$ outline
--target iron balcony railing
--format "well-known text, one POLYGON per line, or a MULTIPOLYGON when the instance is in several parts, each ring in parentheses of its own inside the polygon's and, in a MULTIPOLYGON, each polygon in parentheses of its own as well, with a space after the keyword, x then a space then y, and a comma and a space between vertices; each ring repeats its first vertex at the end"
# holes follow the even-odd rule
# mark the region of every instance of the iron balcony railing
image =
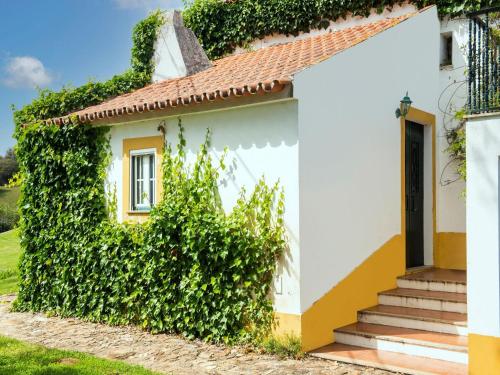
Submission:
POLYGON ((500 6, 485 9, 467 14, 469 22, 468 65, 468 108, 470 113, 474 114, 492 112, 500 110, 500 31, 499 27, 500 21, 500 6))

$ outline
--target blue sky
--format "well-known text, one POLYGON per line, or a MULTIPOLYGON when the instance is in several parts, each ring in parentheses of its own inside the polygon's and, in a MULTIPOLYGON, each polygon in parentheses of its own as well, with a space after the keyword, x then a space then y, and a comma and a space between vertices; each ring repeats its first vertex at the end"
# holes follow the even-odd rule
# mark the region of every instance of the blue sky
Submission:
POLYGON ((79 86, 90 79, 105 80, 116 74, 121 73, 129 67, 132 27, 152 10, 158 8, 181 8, 183 0, 17 0, 0 0, 0 155, 16 142, 12 139, 13 127, 11 104, 19 108, 28 103, 37 95, 36 86, 57 90, 64 85, 79 86))

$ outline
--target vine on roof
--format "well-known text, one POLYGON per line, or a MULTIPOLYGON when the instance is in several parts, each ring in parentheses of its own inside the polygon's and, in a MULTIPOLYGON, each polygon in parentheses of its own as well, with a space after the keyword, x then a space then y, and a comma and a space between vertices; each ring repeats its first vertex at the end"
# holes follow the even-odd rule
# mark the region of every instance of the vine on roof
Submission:
MULTIPOLYGON (((231 1, 221 0, 192 0, 188 7, 183 13, 185 23, 198 37, 209 58, 214 59, 219 58, 234 51, 235 47, 243 47, 254 40, 275 33, 290 35, 297 35, 301 32, 306 32, 318 28, 326 28, 330 22, 345 17, 349 14, 356 16, 368 16, 373 8, 380 13, 385 9, 406 2, 398 0, 235 0, 231 1)), ((439 14, 455 16, 467 11, 475 10, 492 5, 499 0, 416 0, 411 2, 419 8, 434 4, 438 6, 439 14)))

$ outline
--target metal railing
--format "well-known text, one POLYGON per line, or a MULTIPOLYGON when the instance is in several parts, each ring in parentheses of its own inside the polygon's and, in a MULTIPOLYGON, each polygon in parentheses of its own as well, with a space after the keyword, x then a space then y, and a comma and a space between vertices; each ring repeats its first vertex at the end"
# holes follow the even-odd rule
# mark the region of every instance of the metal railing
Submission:
POLYGON ((468 65, 468 105, 469 113, 474 114, 500 111, 500 31, 499 27, 500 21, 500 7, 493 7, 467 14, 469 22, 468 65))

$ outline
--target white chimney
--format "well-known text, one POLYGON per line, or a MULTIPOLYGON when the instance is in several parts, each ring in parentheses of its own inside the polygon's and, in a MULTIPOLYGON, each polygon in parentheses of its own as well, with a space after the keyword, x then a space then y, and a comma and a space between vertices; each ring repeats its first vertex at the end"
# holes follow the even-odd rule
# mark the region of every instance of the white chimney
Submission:
POLYGON ((180 11, 176 10, 167 13, 165 25, 161 28, 158 39, 155 46, 155 54, 154 58, 155 68, 153 75, 153 81, 155 82, 163 80, 188 76, 209 68, 211 64, 204 51, 193 32, 184 26, 180 11))

